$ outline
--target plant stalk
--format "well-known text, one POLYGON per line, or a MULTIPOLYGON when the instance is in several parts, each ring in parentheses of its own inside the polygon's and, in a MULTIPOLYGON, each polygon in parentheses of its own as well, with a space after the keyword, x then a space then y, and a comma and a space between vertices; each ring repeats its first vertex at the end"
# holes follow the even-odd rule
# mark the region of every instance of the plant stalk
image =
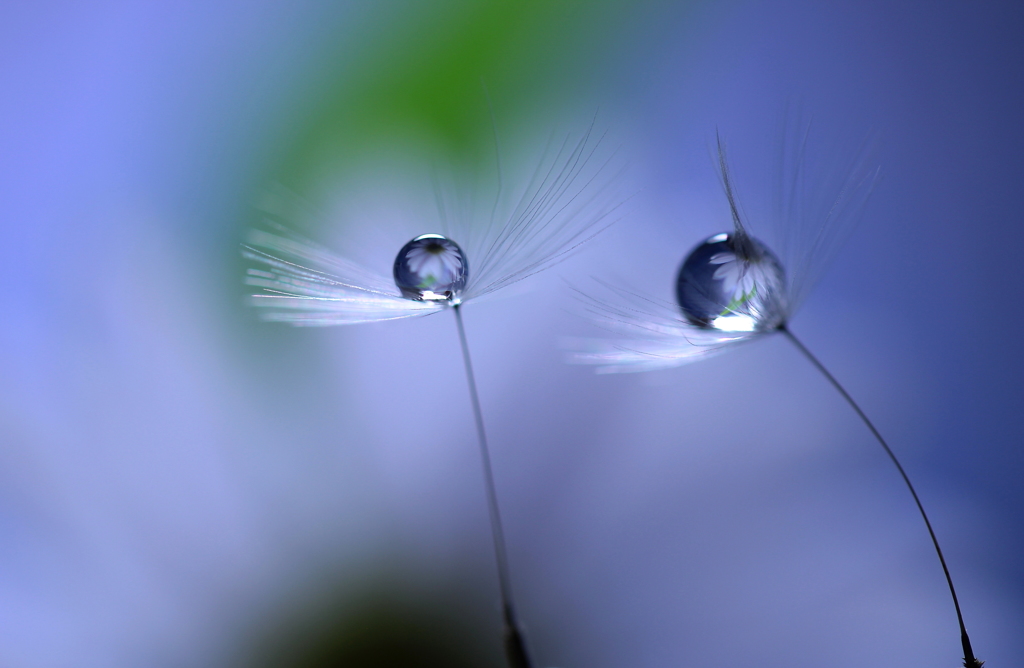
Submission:
POLYGON ((498 575, 500 593, 502 602, 503 630, 503 639, 506 656, 511 668, 533 668, 527 651, 524 638, 520 630, 513 602, 505 542, 488 446, 479 399, 466 336, 459 304, 453 308, 457 325, 481 455, 498 575))
POLYGON ((838 381, 795 335, 784 325, 778 328, 819 371, 850 405, 877 440, 897 469, 911 494, 924 521, 942 567, 955 608, 960 628, 965 668, 981 668, 984 662, 975 657, 964 622, 954 585, 935 533, 922 504, 907 474, 888 444, 858 404, 838 381))

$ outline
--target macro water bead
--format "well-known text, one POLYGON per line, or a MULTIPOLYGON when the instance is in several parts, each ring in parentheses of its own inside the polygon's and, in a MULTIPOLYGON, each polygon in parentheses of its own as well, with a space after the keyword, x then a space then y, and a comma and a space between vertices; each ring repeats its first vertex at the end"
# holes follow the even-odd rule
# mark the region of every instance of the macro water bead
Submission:
POLYGON ((457 302, 468 278, 468 263, 462 250, 455 242, 439 234, 424 234, 413 239, 400 250, 395 260, 393 273, 395 282, 404 297, 419 301, 453 301, 457 302))
POLYGON ((783 324, 786 316, 785 274, 780 262, 770 250, 760 242, 743 232, 717 234, 699 245, 689 254, 679 270, 676 288, 677 301, 687 320, 698 327, 731 332, 764 331, 773 329, 783 324))

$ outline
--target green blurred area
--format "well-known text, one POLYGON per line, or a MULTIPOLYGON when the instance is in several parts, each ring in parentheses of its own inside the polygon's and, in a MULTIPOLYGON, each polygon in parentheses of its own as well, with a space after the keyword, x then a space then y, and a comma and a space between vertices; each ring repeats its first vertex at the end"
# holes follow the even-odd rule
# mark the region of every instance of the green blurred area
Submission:
POLYGON ((367 29, 374 31, 350 61, 338 64, 339 74, 326 77, 335 82, 331 88, 320 91, 307 120, 283 155, 275 177, 289 184, 302 184, 323 162, 357 158, 394 134, 420 134, 448 153, 444 158, 457 160, 479 146, 493 141, 487 96, 500 118, 510 118, 545 105, 557 106, 590 88, 595 80, 586 74, 610 27, 634 14, 633 4, 606 0, 587 1, 514 0, 458 1, 443 3, 410 3, 390 7, 380 21, 367 29))
POLYGON ((252 636, 233 665, 239 668, 413 668, 437 666, 448 668, 500 668, 504 663, 501 652, 501 624, 497 610, 484 604, 485 599, 471 582, 452 582, 441 576, 425 579, 411 575, 418 569, 388 572, 368 567, 354 583, 349 577, 338 581, 329 576, 290 602, 283 602, 266 626, 251 628, 252 636))

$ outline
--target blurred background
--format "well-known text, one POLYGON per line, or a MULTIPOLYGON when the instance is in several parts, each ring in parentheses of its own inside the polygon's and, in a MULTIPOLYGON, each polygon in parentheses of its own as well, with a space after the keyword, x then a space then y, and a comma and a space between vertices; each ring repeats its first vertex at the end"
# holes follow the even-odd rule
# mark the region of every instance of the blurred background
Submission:
MULTIPOLYGON (((303 2, 6 3, 0 11, 0 228, 5 252, 0 330, 0 666, 501 666, 497 588, 476 443, 452 317, 308 330, 263 323, 245 304, 239 243, 260 217, 254 203, 275 183, 318 205, 385 189, 389 172, 430 182, 423 156, 457 165, 494 145, 485 82, 504 149, 528 153, 552 131, 594 123, 630 163, 625 217, 576 258, 530 280, 523 292, 465 309, 522 617, 539 665, 589 668, 681 665, 860 665, 956 666, 961 655, 954 612, 927 534, 895 470, 852 412, 786 341, 774 336, 687 367, 631 376, 603 376, 564 363, 559 337, 597 335, 564 280, 585 289, 596 275, 668 300, 677 266, 695 243, 729 227, 728 213, 709 150, 717 128, 727 141, 741 198, 757 232, 758 201, 767 201, 785 110, 799 108, 821 153, 874 133, 883 174, 863 218, 791 325, 873 417, 915 482, 946 553, 977 654, 993 668, 1016 665, 1024 652, 1024 455, 1020 183, 1024 174, 1024 10, 1017 3, 805 2, 303 2)), ((301 232, 334 247, 389 230, 373 215, 297 220, 301 232)))

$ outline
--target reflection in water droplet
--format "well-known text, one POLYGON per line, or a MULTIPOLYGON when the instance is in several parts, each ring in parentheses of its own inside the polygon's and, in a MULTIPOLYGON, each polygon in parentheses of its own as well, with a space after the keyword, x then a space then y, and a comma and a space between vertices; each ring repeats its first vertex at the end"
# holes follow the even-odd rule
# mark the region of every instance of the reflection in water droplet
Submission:
POLYGON ((743 232, 715 235, 696 247, 683 262, 678 274, 676 290, 677 301, 687 320, 702 328, 736 332, 770 330, 784 324, 786 318, 785 273, 778 259, 765 245, 743 232))
POLYGON ((439 234, 424 234, 408 242, 400 251, 395 260, 393 273, 395 282, 405 298, 420 301, 450 301, 457 304, 468 277, 468 263, 462 250, 456 243, 439 234))

